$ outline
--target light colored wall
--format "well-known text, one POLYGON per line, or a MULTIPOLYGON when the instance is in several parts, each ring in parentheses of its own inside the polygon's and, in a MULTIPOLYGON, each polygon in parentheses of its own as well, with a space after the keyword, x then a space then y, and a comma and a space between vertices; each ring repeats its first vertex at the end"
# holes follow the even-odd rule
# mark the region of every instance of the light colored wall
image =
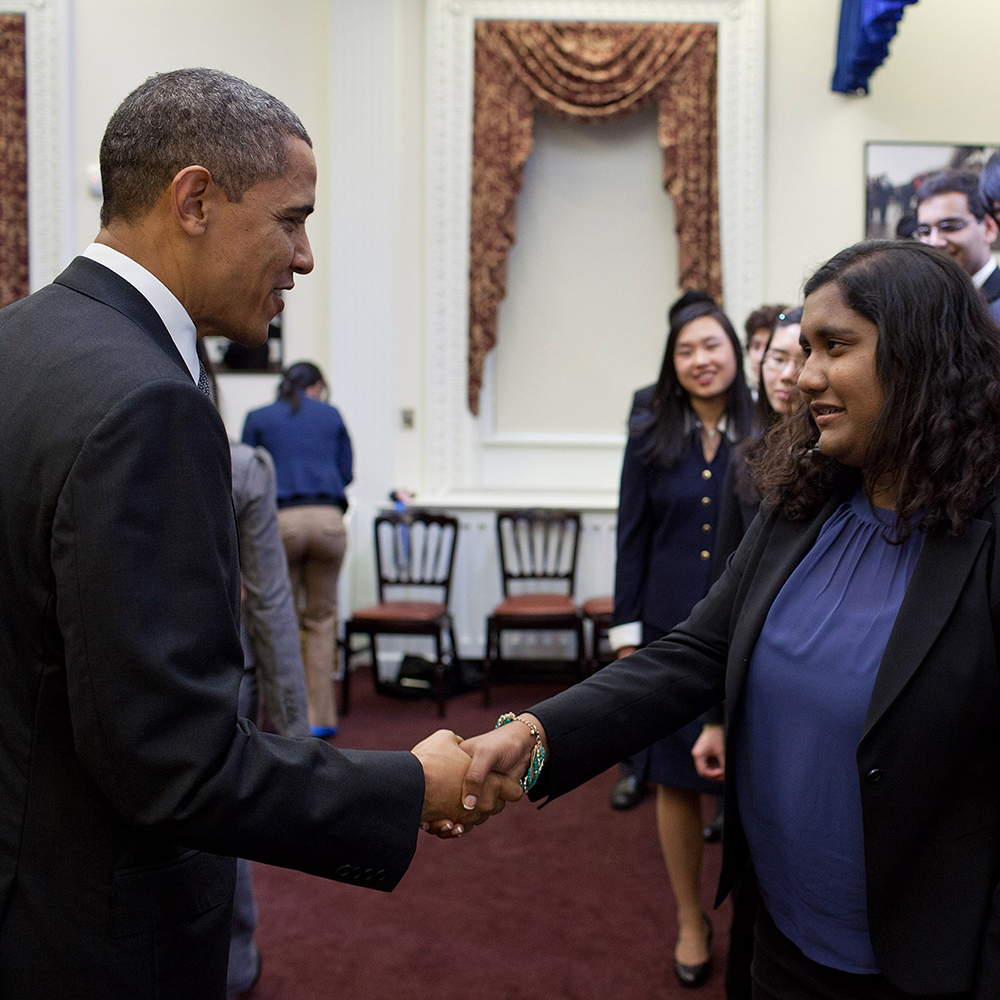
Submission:
POLYGON ((997 44, 1000 33, 1000 5, 993 0, 923 0, 906 8, 887 61, 871 78, 869 96, 859 98, 831 93, 829 86, 833 68, 840 0, 769 0, 765 258, 765 299, 797 301, 804 277, 817 265, 842 248, 863 237, 864 209, 863 148, 867 140, 914 140, 980 144, 1000 142, 1000 126, 995 109, 997 44))
POLYGON ((656 108, 652 107, 617 121, 585 124, 536 113, 533 132, 533 151, 526 164, 518 204, 518 234, 508 258, 508 293, 499 310, 499 340, 496 350, 495 428, 499 432, 622 433, 632 392, 657 377, 665 340, 665 309, 677 296, 677 245, 672 201, 662 186, 663 155, 657 140, 656 108))

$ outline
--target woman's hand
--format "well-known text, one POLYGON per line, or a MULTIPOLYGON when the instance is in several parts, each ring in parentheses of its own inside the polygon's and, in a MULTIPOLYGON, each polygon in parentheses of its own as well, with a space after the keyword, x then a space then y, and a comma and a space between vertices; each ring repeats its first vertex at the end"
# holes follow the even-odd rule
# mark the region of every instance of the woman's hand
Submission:
POLYGON ((697 773, 703 778, 710 780, 721 781, 725 778, 725 734, 723 724, 706 724, 691 751, 697 773))

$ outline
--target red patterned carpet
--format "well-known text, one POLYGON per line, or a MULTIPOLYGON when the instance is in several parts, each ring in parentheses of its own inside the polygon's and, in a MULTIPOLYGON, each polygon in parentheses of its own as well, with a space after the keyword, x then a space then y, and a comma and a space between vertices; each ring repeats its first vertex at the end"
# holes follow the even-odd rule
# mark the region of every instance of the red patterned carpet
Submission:
MULTIPOLYGON (((670 966, 675 929, 670 892, 657 841, 652 800, 624 813, 611 811, 606 800, 616 774, 613 770, 541 810, 524 800, 457 841, 444 842, 423 834, 409 871, 393 894, 385 894, 261 865, 255 867, 263 972, 254 1000, 611 1000, 720 1000, 724 995, 722 976, 730 906, 710 910, 720 861, 719 845, 706 845, 704 903, 715 924, 714 973, 705 987, 694 991, 680 988, 670 966)), ((352 687, 352 714, 343 722, 335 745, 359 748, 408 749, 439 725, 432 701, 406 702, 374 694, 368 674, 359 671, 352 687)), ((483 710, 478 692, 451 699, 444 725, 465 736, 490 728, 500 711, 525 708, 558 689, 550 686, 496 686, 493 709, 483 710)))

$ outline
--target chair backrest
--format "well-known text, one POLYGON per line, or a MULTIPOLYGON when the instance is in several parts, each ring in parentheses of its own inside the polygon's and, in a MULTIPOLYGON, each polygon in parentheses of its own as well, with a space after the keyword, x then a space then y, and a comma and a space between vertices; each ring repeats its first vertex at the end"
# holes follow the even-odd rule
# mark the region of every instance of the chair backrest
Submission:
MULTIPOLYGON (((576 511, 541 509, 497 510, 498 549, 504 597, 510 596, 512 583, 536 584, 530 590, 543 591, 564 590, 570 597, 574 593, 581 515, 576 511)), ((519 593, 529 587, 518 587, 519 593)))
POLYGON ((442 602, 448 605, 458 534, 458 519, 450 515, 430 510, 412 509, 405 512, 390 512, 379 514, 375 519, 375 551, 379 598, 380 602, 386 599, 386 588, 404 587, 439 588, 443 593, 442 602))

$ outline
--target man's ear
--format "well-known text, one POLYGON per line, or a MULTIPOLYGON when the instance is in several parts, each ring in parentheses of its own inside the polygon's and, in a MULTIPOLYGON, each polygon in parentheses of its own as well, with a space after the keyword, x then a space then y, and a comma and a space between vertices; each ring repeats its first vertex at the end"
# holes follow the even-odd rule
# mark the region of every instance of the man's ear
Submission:
POLYGON ((179 171, 171 182, 169 190, 172 212, 184 231, 193 236, 202 235, 206 227, 209 213, 209 203, 218 190, 213 184, 210 172, 200 165, 190 165, 179 171))
POLYGON ((991 247, 1000 233, 1000 227, 997 222, 989 212, 984 217, 983 221, 984 225, 984 235, 991 247))

